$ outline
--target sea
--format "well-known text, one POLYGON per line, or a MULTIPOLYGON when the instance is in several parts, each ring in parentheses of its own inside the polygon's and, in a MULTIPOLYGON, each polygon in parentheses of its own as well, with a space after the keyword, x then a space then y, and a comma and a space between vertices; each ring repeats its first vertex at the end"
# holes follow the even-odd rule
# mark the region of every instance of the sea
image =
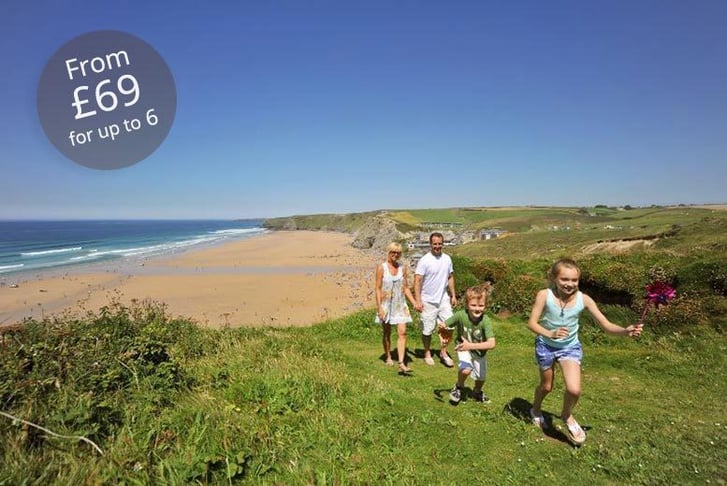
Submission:
POLYGON ((131 262, 155 256, 166 255, 219 244, 225 242, 258 236, 266 232, 261 219, 241 220, 110 220, 42 221, 0 221, 0 279, 22 273, 75 267, 110 261, 131 262))

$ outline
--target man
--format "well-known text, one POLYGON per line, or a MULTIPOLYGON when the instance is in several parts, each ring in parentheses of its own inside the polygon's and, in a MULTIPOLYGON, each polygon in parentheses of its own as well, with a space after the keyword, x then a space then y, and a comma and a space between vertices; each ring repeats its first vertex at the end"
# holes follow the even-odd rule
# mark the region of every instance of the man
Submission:
MULTIPOLYGON (((456 299, 452 260, 447 254, 443 253, 444 236, 436 231, 429 236, 430 251, 420 259, 416 267, 414 284, 415 292, 415 309, 421 313, 421 323, 422 339, 424 347, 424 360, 429 366, 434 364, 431 352, 431 336, 437 326, 438 321, 444 321, 452 316, 452 307, 456 305, 456 299)), ((441 347, 440 358, 445 366, 452 367, 454 363, 447 353, 448 338, 440 336, 441 347)))

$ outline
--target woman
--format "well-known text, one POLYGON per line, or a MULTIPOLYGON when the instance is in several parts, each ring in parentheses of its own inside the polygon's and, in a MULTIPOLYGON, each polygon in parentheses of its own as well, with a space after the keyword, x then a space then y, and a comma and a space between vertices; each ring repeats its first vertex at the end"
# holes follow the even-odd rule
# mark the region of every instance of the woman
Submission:
POLYGON ((393 366, 394 363, 391 356, 391 335, 392 325, 396 325, 398 334, 397 347, 398 366, 400 372, 405 373, 412 371, 405 363, 406 351, 406 327, 412 320, 406 301, 407 298, 413 305, 415 301, 408 284, 407 267, 399 262, 403 250, 399 243, 393 242, 387 246, 387 260, 377 267, 376 272, 375 294, 377 307, 376 323, 382 323, 382 342, 384 350, 385 361, 388 366, 393 366))

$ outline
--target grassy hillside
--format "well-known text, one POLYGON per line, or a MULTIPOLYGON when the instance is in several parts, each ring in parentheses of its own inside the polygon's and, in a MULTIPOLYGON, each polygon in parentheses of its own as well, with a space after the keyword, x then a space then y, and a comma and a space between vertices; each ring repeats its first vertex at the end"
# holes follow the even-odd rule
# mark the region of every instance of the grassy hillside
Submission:
POLYGON ((667 250, 681 254, 687 254, 696 251, 718 251, 723 252, 727 250, 727 212, 694 208, 664 208, 660 209, 644 209, 615 212, 609 216, 593 216, 564 212, 558 215, 551 212, 540 216, 524 215, 516 217, 498 217, 491 220, 491 225, 506 228, 516 226, 524 229, 507 234, 505 238, 477 242, 457 248, 457 253, 466 256, 480 257, 529 258, 547 256, 554 253, 582 254, 591 244, 635 240, 645 240, 652 251, 667 250))
MULTIPOLYGON (((186 321, 168 319, 161 304, 146 303, 130 309, 114 304, 84 318, 29 321, 24 329, 0 336, 0 484, 337 484, 477 482, 495 484, 591 483, 596 484, 725 484, 724 462, 727 427, 722 401, 727 392, 726 299, 727 291, 726 212, 694 208, 654 208, 623 211, 606 208, 490 208, 388 212, 402 225, 458 221, 471 228, 502 227, 514 232, 507 237, 448 248, 453 253, 458 291, 489 278, 496 283, 491 312, 512 317, 494 319, 498 346, 489 355, 487 392, 493 403, 449 405, 447 395, 455 380, 454 370, 423 365, 421 343, 412 325, 408 349, 414 376, 402 377, 381 362, 381 335, 370 311, 304 328, 201 329, 186 321), (545 436, 526 419, 538 373, 532 358, 532 340, 524 319, 535 291, 544 285, 544 272, 555 257, 575 255, 583 269, 581 287, 595 297, 609 318, 624 325, 636 321, 645 304, 643 287, 658 273, 677 289, 677 299, 647 315, 645 333, 638 341, 605 336, 586 314, 581 321, 584 348, 583 395, 575 414, 588 431, 586 446, 576 449, 567 444, 559 419, 545 436)), ((295 217, 313 229, 348 230, 372 214, 295 217)), ((556 391, 543 405, 549 416, 559 413, 563 382, 556 380, 556 391)))
POLYGON ((317 230, 347 232, 353 232, 359 228, 370 218, 379 212, 364 212, 362 213, 332 214, 302 215, 297 215, 288 217, 272 218, 264 220, 264 227, 277 230, 286 229, 309 230, 317 230))
MULTIPOLYGON (((169 321, 158 306, 132 310, 113 307, 82 322, 31 324, 26 332, 6 337, 0 350, 1 410, 65 436, 85 435, 102 449, 103 456, 78 439, 59 438, 5 417, 0 424, 0 484, 230 484, 367 484, 378 483, 419 484, 470 482, 497 484, 582 483, 586 479, 593 484, 720 484, 725 481, 724 448, 727 432, 722 400, 727 393, 725 341, 708 328, 694 327, 680 336, 647 334, 638 341, 609 337, 585 328, 584 392, 576 414, 589 433, 585 446, 576 450, 566 443, 560 421, 544 435, 526 419, 538 373, 532 361, 532 337, 521 319, 495 320, 498 347, 489 353, 487 392, 493 401, 485 406, 468 400, 452 407, 446 397, 455 379, 454 370, 423 365, 419 340, 413 332, 409 344, 414 375, 402 378, 380 361, 380 335, 371 311, 307 328, 202 330, 182 321, 169 321)), ((562 396, 561 381, 543 406, 547 414, 557 414, 562 396)))

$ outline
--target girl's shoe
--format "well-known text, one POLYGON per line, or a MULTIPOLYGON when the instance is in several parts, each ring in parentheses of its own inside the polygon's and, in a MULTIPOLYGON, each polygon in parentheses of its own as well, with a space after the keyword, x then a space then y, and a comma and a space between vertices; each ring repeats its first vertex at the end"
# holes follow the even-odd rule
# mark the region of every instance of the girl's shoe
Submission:
POLYGON ((412 372, 412 369, 407 366, 404 362, 399 362, 399 366, 398 368, 400 373, 408 373, 412 372))
POLYGON ((574 420, 572 424, 568 424, 566 421, 567 434, 568 438, 574 446, 581 446, 585 442, 586 438, 586 433, 578 423, 574 420))

